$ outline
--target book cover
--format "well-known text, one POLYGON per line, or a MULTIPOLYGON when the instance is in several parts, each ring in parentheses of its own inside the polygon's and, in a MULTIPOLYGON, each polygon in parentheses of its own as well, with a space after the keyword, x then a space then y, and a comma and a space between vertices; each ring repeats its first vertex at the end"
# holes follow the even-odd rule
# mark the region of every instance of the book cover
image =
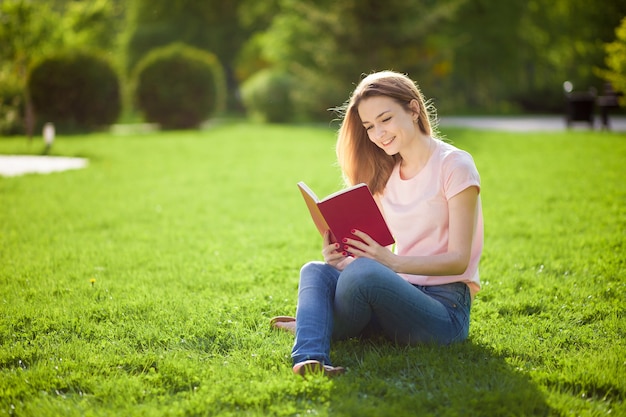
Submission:
POLYGON ((361 230, 370 236, 382 246, 387 246, 394 243, 394 239, 375 200, 366 184, 358 184, 352 187, 338 191, 320 200, 310 188, 303 182, 299 182, 298 186, 306 203, 314 223, 321 235, 327 230, 331 230, 331 241, 340 243, 343 238, 356 238, 350 231, 354 229, 361 230))

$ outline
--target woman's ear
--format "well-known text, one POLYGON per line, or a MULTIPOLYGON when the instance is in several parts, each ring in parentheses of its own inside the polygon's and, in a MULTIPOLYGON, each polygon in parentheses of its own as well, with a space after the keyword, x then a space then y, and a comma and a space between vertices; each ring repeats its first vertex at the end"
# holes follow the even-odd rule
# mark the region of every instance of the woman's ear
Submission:
POLYGON ((419 118, 420 114, 420 107, 419 103, 416 99, 412 99, 409 104, 409 108, 416 123, 419 118))

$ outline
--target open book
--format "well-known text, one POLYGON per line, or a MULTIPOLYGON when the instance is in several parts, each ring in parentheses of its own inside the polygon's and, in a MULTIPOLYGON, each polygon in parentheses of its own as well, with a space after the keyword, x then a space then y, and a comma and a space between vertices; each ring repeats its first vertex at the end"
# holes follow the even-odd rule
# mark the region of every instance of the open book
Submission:
POLYGON ((366 184, 362 183, 339 191, 319 200, 313 191, 303 182, 299 182, 298 186, 303 196, 318 231, 323 235, 327 230, 331 230, 331 242, 341 242, 343 238, 359 239, 350 232, 355 229, 366 233, 382 246, 387 246, 394 243, 394 239, 387 225, 379 208, 366 184))

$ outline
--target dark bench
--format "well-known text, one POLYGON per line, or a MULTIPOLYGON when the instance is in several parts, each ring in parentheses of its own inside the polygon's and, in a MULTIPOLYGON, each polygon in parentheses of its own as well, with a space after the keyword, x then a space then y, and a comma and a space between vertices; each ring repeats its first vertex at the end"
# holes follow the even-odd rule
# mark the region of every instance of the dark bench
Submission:
POLYGON ((609 116, 611 111, 619 109, 619 97, 621 94, 614 91, 610 83, 606 83, 604 87, 603 95, 597 96, 595 88, 591 88, 587 91, 573 91, 573 84, 567 80, 563 85, 565 94, 566 104, 565 112, 566 118, 566 124, 569 129, 574 122, 586 122, 593 130, 594 124, 594 116, 596 104, 599 109, 602 127, 604 129, 610 129, 609 116))
POLYGON ((591 89, 586 92, 577 92, 573 91, 573 84, 567 80, 563 85, 565 93, 566 105, 565 113, 566 117, 566 124, 569 129, 573 122, 586 122, 590 125, 590 129, 594 127, 594 111, 596 99, 595 89, 591 89))

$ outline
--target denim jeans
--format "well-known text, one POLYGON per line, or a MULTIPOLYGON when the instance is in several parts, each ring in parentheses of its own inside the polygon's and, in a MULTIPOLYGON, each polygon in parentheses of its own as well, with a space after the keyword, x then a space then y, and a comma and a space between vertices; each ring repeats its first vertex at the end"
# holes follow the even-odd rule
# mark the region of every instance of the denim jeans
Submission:
POLYGON ((390 269, 371 259, 361 258, 355 260, 342 271, 322 262, 309 262, 301 268, 296 317, 296 333, 292 356, 294 364, 312 358, 330 366, 330 340, 340 340, 363 335, 374 331, 382 334, 392 341, 403 344, 433 343, 448 344, 464 340, 468 337, 471 301, 469 288, 464 282, 433 286, 422 286, 412 285, 390 269))

